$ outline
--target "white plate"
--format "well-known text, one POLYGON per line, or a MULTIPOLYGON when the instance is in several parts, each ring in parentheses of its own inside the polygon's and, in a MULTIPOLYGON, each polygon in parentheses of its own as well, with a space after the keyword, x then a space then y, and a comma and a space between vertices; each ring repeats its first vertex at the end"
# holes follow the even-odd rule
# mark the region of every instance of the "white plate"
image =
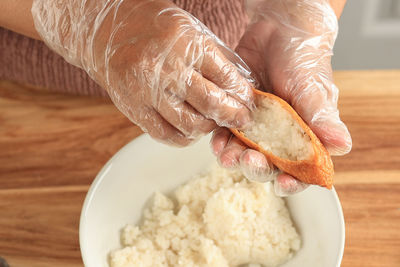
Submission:
MULTIPOLYGON (((108 253, 112 250, 120 247, 120 231, 127 223, 136 223, 139 219, 144 205, 155 191, 168 192, 187 181, 190 177, 207 167, 215 161, 215 157, 211 154, 209 146, 209 138, 205 137, 197 143, 187 148, 174 148, 155 142, 147 135, 143 135, 128 144, 112 157, 99 173, 91 186, 84 203, 81 215, 79 232, 81 251, 85 267, 108 267, 108 253)), ((336 192, 312 186, 302 193, 287 198, 287 202, 293 218, 302 238, 302 247, 294 258, 281 267, 297 267, 301 266, 314 267, 340 267, 344 246, 345 229, 342 211, 336 192)))

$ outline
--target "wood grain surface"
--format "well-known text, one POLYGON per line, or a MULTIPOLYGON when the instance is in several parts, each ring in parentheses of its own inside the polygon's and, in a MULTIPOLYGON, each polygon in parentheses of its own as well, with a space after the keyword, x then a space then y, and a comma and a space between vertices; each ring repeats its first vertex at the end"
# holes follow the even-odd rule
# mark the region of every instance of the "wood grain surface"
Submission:
MULTIPOLYGON (((67 96, 30 88, 0 80, 0 255, 13 267, 82 266, 78 238, 79 215, 87 189, 99 170, 118 149, 142 132, 122 116, 108 100, 74 96, 67 96)), ((400 266, 400 71, 349 71, 335 73, 335 80, 341 91, 339 103, 342 117, 349 127, 353 137, 353 150, 348 156, 335 158, 335 186, 341 200, 346 222, 346 244, 342 267, 386 266, 395 267, 400 266)))

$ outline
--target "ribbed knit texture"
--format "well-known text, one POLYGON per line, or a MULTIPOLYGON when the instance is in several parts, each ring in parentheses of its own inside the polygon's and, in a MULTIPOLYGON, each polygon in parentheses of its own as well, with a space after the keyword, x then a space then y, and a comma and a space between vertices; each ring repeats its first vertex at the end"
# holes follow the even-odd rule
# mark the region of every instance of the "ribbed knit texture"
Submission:
MULTIPOLYGON (((0 79, 12 80, 21 83, 46 88, 50 90, 58 91, 73 94, 107 96, 107 93, 94 82, 83 70, 69 64, 60 56, 51 51, 44 43, 13 32, 0 27, 0 79)), ((231 48, 235 47, 244 31, 247 23, 247 19, 243 5, 243 0, 173 0, 177 5, 194 15, 207 26, 231 48)))

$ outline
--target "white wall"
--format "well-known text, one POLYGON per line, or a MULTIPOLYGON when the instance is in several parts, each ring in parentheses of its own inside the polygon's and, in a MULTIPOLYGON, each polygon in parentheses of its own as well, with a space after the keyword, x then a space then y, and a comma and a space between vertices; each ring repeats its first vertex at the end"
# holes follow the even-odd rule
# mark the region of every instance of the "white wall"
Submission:
POLYGON ((339 33, 334 50, 334 56, 332 60, 334 69, 391 69, 395 68, 400 69, 400 0, 348 0, 339 24, 339 33))

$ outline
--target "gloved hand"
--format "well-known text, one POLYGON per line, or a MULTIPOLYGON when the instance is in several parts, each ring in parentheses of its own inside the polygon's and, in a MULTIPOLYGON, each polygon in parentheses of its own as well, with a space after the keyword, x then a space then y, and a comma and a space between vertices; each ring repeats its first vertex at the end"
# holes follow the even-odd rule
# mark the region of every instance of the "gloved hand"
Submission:
MULTIPOLYGON (((338 25, 336 16, 327 0, 287 0, 283 1, 257 0, 248 2, 248 10, 252 18, 251 23, 241 40, 236 51, 249 66, 253 72, 260 88, 278 95, 292 105, 319 138, 332 155, 342 155, 347 153, 351 150, 352 142, 348 129, 340 119, 337 107, 338 89, 333 83, 331 63, 332 49, 337 35, 338 25)), ((275 188, 279 195, 285 195, 303 190, 307 186, 287 174, 280 174, 274 171, 263 155, 256 151, 249 149, 229 133, 228 129, 217 129, 214 134, 212 141, 213 152, 218 155, 220 163, 224 166, 231 167, 240 165, 249 179, 258 180, 276 179, 275 188)))
POLYGON ((246 66, 236 54, 228 48, 198 20, 169 1, 165 0, 117 0, 113 1, 99 0, 68 0, 64 1, 34 0, 32 10, 36 29, 48 46, 60 54, 69 62, 86 70, 90 76, 106 89, 114 103, 126 116, 154 138, 172 144, 184 146, 206 133, 212 131, 217 125, 227 127, 243 127, 250 119, 249 112, 252 105, 252 90, 246 79, 249 75, 246 66))

